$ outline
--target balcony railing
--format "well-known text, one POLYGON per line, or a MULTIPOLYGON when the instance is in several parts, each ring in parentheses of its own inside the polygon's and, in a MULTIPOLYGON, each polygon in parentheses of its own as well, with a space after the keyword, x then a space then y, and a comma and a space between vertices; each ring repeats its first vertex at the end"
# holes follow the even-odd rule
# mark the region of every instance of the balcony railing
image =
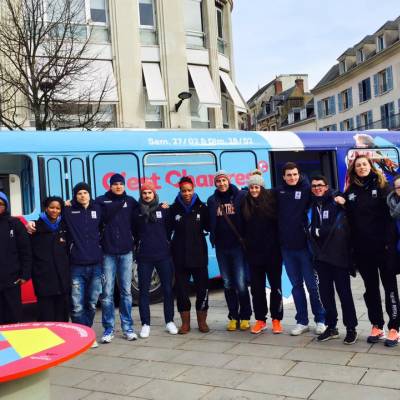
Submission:
POLYGON ((357 127, 352 130, 356 131, 360 131, 372 129, 381 129, 396 130, 400 130, 400 113, 377 121, 372 122, 372 123, 357 127))

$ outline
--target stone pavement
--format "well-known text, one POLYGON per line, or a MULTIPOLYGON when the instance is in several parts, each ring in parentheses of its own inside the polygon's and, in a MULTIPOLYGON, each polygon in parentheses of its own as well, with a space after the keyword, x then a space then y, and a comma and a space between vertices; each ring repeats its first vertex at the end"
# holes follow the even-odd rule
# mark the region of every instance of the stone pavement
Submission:
MULTIPOLYGON (((152 329, 150 338, 129 342, 122 338, 120 329, 111 344, 101 345, 51 371, 52 400, 77 400, 168 399, 189 400, 194 399, 213 400, 244 399, 253 400, 300 399, 329 400, 334 399, 369 400, 400 399, 400 345, 392 350, 380 343, 372 345, 365 342, 370 328, 362 296, 363 288, 361 279, 357 278, 352 284, 359 320, 359 340, 355 345, 345 346, 342 342, 345 332, 340 322, 341 338, 318 344, 312 332, 298 337, 287 335, 294 323, 294 305, 286 305, 283 323, 286 334, 272 335, 271 330, 259 335, 253 335, 248 332, 227 332, 225 328, 227 311, 222 289, 211 291, 209 317, 210 333, 201 335, 196 328, 187 335, 170 336, 164 330, 161 304, 152 305, 152 329)), ((100 314, 98 310, 95 328, 99 338, 101 333, 100 314)), ((139 320, 137 306, 133 311, 135 321, 139 320)))

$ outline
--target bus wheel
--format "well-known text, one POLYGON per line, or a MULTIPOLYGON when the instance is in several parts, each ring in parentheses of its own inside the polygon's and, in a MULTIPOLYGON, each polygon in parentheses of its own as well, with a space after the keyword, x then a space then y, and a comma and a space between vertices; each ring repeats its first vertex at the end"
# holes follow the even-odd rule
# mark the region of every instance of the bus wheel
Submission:
MULTIPOLYGON (((154 268, 152 275, 150 285, 150 303, 156 303, 162 301, 162 295, 161 282, 158 274, 154 268)), ((139 299, 139 290, 138 275, 137 264, 134 260, 132 268, 133 268, 131 288, 132 292, 133 303, 138 305, 139 299)))

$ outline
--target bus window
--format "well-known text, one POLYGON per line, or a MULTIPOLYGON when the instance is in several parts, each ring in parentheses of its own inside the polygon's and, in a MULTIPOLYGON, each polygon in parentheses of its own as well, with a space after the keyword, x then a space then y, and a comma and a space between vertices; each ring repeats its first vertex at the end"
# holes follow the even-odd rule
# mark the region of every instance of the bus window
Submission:
POLYGON ((299 166, 301 173, 309 179, 314 175, 320 174, 324 175, 327 179, 330 187, 337 188, 338 182, 335 151, 317 150, 315 151, 270 151, 270 155, 271 159, 270 164, 272 169, 271 174, 273 181, 273 185, 276 186, 283 183, 282 173, 282 169, 285 163, 290 161, 295 163, 299 166))
POLYGON ((46 162, 47 189, 47 196, 58 196, 64 198, 64 192, 63 171, 62 158, 58 158, 54 157, 55 158, 49 158, 46 162))
POLYGON ((225 170, 229 174, 231 174, 231 182, 240 188, 248 185, 247 184, 250 172, 257 167, 257 163, 256 156, 253 152, 249 151, 224 151, 220 156, 220 163, 221 169, 225 170))
POLYGON ((184 176, 190 176, 194 181, 196 188, 196 192, 203 201, 206 201, 214 189, 214 177, 216 170, 216 160, 214 154, 205 152, 197 153, 156 153, 146 154, 143 158, 145 177, 153 182, 159 194, 160 201, 164 201, 173 202, 178 192, 179 188, 178 183, 180 178, 184 176))
POLYGON ((98 196, 104 194, 104 192, 109 190, 109 180, 112 175, 116 173, 119 173, 125 177, 126 185, 126 192, 130 195, 136 197, 138 196, 139 184, 139 176, 138 159, 133 153, 114 153, 112 154, 98 154, 94 156, 92 161, 93 169, 95 196, 98 196))
POLYGON ((29 157, 21 155, 0 155, 0 191, 3 191, 9 199, 10 203, 11 215, 26 215, 32 213, 35 207, 34 200, 33 173, 32 161, 29 157))
POLYGON ((85 168, 85 164, 84 162, 81 158, 73 157, 69 159, 70 178, 71 184, 71 188, 73 188, 77 183, 82 182, 87 182, 86 177, 85 168))

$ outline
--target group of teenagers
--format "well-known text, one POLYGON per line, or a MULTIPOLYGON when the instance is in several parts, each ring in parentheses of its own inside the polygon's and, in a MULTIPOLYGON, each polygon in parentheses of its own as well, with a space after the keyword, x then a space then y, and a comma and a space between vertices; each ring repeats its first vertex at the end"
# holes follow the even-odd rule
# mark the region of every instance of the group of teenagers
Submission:
POLYGON ((148 180, 141 185, 139 201, 126 194, 124 176, 115 173, 109 180, 110 188, 103 196, 92 199, 89 185, 82 182, 74 187, 72 200, 66 203, 59 197, 47 197, 38 220, 25 225, 18 219, 10 216, 8 198, 0 191, 0 324, 18 322, 21 318, 20 285, 31 277, 38 300, 38 321, 69 321, 92 327, 99 297, 102 307, 103 343, 111 343, 115 334, 114 286, 117 279, 120 293, 119 311, 123 336, 128 340, 137 340, 132 317, 132 261, 136 258, 139 288, 140 337, 147 338, 150 334, 150 287, 154 268, 161 281, 166 329, 170 334, 187 334, 191 328, 191 286, 195 287, 197 323, 200 332, 208 332, 207 317, 209 289, 207 234, 215 251, 223 283, 228 312, 227 331, 248 330, 255 335, 267 329, 268 304, 266 294, 266 278, 270 287, 269 302, 272 333, 282 333, 283 308, 281 282, 283 262, 292 287, 296 323, 290 335, 300 335, 310 330, 305 285, 308 291, 318 342, 339 338, 335 288, 340 300, 346 333, 344 344, 354 344, 357 339, 357 318, 351 288, 350 276, 359 272, 365 285, 364 299, 372 329, 367 341, 373 344, 383 339, 386 346, 396 346, 399 340, 400 308, 396 276, 400 249, 400 177, 394 177, 392 190, 383 174, 366 155, 359 155, 349 164, 347 189, 342 193, 333 192, 325 176, 317 175, 308 180, 293 161, 286 163, 282 169, 283 185, 267 190, 261 172, 256 170, 251 173, 247 187, 241 190, 232 184, 228 172, 220 170, 214 176, 215 190, 205 203, 197 196, 193 180, 187 176, 180 179, 178 192, 173 205, 161 203, 154 185, 148 180), (384 288, 386 309, 389 318, 387 334, 385 330, 380 289, 381 282, 384 288), (174 296, 182 320, 179 329, 174 322, 174 296), (253 307, 256 322, 250 325, 253 307), (252 302, 248 288, 250 282, 252 302))

